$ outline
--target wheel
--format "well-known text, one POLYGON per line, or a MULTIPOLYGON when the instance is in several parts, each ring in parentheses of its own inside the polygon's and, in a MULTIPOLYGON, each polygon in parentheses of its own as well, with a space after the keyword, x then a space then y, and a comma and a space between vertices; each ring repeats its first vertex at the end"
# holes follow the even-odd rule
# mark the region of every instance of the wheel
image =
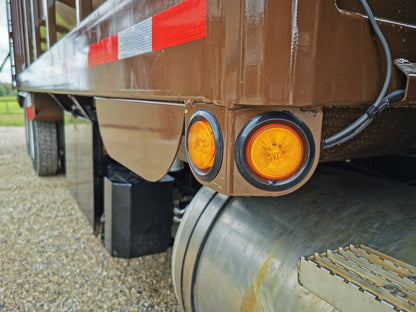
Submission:
POLYGON ((54 175, 58 172, 59 165, 58 138, 56 121, 31 121, 27 124, 32 125, 31 129, 31 136, 33 140, 29 140, 28 146, 33 144, 33 156, 30 154, 31 148, 29 148, 29 153, 31 156, 35 172, 40 176, 47 176, 54 175))

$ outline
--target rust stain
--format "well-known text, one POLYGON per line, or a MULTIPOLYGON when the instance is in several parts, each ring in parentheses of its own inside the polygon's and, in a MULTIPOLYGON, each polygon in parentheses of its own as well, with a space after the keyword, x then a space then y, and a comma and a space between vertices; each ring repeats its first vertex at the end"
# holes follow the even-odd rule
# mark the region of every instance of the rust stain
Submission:
POLYGON ((244 301, 242 307, 242 312, 251 312, 255 311, 255 308, 257 301, 259 293, 266 277, 266 275, 271 264, 275 260, 275 255, 269 255, 263 264, 258 274, 253 282, 247 290, 244 301))

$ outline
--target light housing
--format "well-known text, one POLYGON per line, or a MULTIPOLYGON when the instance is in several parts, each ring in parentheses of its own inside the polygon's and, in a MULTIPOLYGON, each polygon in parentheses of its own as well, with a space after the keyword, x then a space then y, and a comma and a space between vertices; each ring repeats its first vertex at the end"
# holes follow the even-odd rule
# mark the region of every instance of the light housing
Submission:
POLYGON ((189 163, 193 171, 197 177, 206 182, 213 180, 217 175, 221 166, 223 154, 223 141, 221 131, 218 122, 212 113, 204 109, 200 109, 191 116, 188 126, 186 136, 186 146, 189 163))
POLYGON ((238 135, 235 147, 235 159, 237 167, 241 175, 251 184, 261 189, 269 191, 280 191, 288 189, 294 186, 304 179, 311 169, 315 155, 315 146, 312 133, 304 122, 289 112, 275 112, 268 112, 258 115, 251 119, 238 135))

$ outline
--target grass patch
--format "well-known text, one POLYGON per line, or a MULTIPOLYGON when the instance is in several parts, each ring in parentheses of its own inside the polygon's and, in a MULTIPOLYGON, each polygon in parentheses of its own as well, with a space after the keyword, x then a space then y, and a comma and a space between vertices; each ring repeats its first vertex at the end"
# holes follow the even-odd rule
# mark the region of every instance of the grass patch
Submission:
POLYGON ((1 114, 0 112, 0 126, 24 126, 24 116, 23 114, 17 115, 19 114, 1 114))
POLYGON ((19 105, 17 101, 15 96, 10 96, 6 97, 0 97, 0 126, 24 126, 24 111, 19 105))

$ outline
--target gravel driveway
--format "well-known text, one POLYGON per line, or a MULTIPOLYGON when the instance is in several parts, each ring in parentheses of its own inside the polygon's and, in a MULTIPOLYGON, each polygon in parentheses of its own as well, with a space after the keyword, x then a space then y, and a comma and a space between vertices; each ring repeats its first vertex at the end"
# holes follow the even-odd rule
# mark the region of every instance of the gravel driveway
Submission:
POLYGON ((0 127, 0 311, 165 311, 179 311, 173 291, 170 272, 170 250, 166 253, 129 260, 111 258, 97 238, 93 236, 91 228, 68 191, 64 176, 41 178, 35 175, 25 148, 24 127, 0 127))

